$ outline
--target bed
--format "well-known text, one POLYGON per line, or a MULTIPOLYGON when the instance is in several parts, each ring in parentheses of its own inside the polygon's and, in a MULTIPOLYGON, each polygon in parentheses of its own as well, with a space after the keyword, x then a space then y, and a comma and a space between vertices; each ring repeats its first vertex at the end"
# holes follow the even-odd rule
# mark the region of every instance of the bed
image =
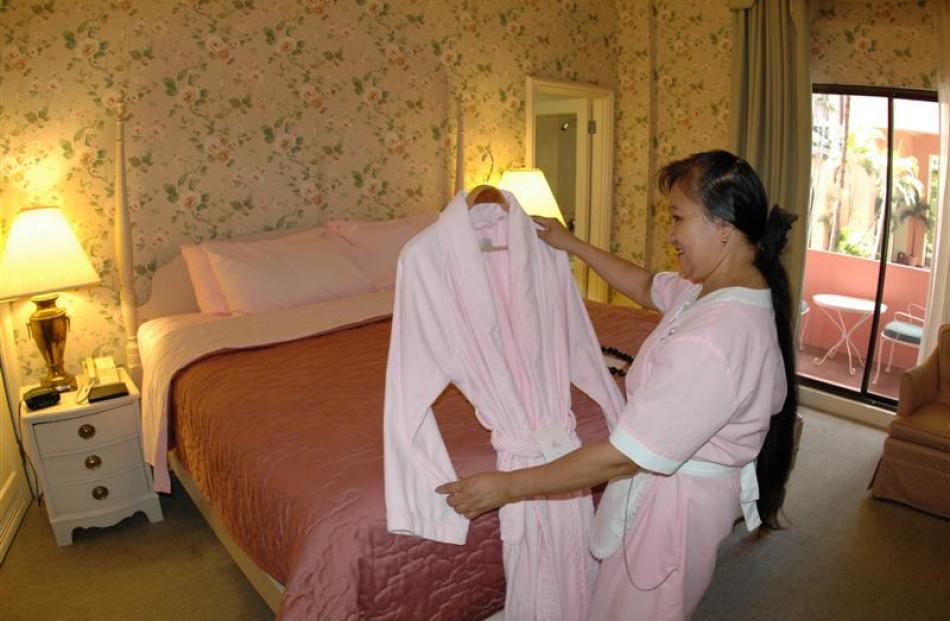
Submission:
MULTIPOLYGON (((256 590, 281 619, 483 619, 502 608, 505 595, 497 512, 474 519, 465 547, 388 534, 383 497, 382 410, 393 292, 384 289, 300 306, 230 317, 199 314, 181 256, 158 270, 153 280, 151 300, 140 308, 133 303, 128 209, 125 205, 123 119, 120 114, 117 150, 116 234, 121 275, 120 293, 127 339, 126 362, 143 389, 143 425, 151 428, 157 488, 164 474, 165 447, 169 466, 256 590)), ((494 469, 495 456, 486 431, 480 427, 469 404, 454 387, 447 388, 433 409, 458 474, 494 469)), ((657 321, 652 313, 589 302, 590 313, 601 343, 634 354, 657 321)), ((580 437, 585 441, 606 436, 606 427, 597 405, 576 390, 571 395, 580 437)))

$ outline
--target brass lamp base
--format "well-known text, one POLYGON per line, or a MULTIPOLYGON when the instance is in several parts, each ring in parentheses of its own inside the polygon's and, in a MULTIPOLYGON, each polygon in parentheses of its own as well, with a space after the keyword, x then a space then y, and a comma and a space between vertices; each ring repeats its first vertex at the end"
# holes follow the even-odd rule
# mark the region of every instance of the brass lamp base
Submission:
POLYGON ((70 321, 64 310, 56 306, 58 292, 31 298, 38 308, 30 317, 28 328, 47 365, 47 374, 39 379, 42 386, 53 388, 60 392, 68 392, 77 388, 75 377, 64 369, 64 353, 70 321))

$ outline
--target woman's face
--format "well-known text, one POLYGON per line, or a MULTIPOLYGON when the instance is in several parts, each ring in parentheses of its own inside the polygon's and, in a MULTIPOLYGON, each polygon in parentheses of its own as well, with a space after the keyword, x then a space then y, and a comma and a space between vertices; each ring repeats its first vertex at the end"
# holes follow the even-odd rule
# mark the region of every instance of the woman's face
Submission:
POLYGON ((729 226, 724 223, 711 220, 703 207, 692 199, 683 191, 682 182, 678 181, 671 189, 670 196, 671 226, 668 239, 676 251, 681 275, 688 280, 699 283, 704 281, 722 261, 725 256, 726 244, 723 240, 727 238, 729 226))

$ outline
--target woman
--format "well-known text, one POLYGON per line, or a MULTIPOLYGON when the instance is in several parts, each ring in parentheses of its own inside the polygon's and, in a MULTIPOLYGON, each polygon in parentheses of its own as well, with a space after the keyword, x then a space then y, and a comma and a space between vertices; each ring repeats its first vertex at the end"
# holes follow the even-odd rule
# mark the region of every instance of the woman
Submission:
MULTIPOLYGON (((775 206, 770 210, 762 183, 747 162, 725 151, 710 151, 671 163, 659 173, 660 188, 669 194, 672 224, 668 240, 676 250, 680 272, 655 274, 574 238, 554 219, 538 219, 541 239, 582 259, 615 288, 643 306, 664 313, 660 323, 641 348, 627 377, 627 405, 609 440, 590 444, 545 465, 517 471, 481 473, 437 488, 457 512, 471 518, 502 505, 533 497, 581 490, 622 476, 628 498, 622 503, 620 534, 614 541, 595 532, 595 552, 604 559, 596 585, 590 619, 685 619, 693 612, 712 579, 718 545, 732 529, 741 500, 748 528, 776 529, 791 463, 794 421, 797 408, 787 275, 779 260, 793 218, 775 206)), ((598 526, 617 520, 598 514, 598 526)), ((599 510, 605 513, 609 488, 599 510)))

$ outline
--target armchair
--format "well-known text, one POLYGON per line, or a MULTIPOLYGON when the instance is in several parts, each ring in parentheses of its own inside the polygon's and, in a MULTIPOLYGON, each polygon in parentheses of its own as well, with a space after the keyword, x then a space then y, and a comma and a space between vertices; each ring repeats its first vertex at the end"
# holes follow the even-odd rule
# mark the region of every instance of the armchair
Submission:
POLYGON ((897 501, 950 519, 950 323, 939 329, 937 349, 919 366, 904 372, 901 377, 900 396, 895 419, 890 424, 881 459, 870 485, 873 497, 897 501))

